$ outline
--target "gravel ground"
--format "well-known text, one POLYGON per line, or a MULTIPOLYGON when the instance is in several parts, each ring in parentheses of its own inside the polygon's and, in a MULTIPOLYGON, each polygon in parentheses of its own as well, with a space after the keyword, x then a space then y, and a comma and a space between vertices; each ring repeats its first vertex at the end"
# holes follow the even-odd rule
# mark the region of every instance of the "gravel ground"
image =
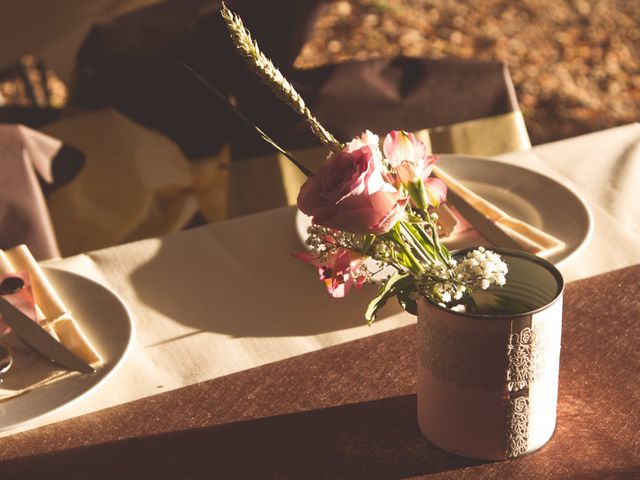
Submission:
POLYGON ((403 55, 436 58, 451 56, 466 58, 499 59, 508 63, 532 142, 538 144, 640 120, 640 0, 478 0, 474 2, 455 0, 332 0, 326 4, 312 36, 295 64, 303 68, 350 59, 364 59, 379 56, 403 55))

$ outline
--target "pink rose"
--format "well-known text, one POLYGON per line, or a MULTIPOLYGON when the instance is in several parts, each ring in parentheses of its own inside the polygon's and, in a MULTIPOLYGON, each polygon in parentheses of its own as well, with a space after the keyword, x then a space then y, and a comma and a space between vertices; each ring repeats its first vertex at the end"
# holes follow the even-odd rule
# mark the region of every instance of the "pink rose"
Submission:
POLYGON ((316 224, 354 233, 369 234, 381 234, 391 229, 403 214, 408 199, 392 185, 386 181, 381 168, 370 146, 364 145, 351 151, 346 149, 331 155, 317 173, 306 181, 300 190, 297 201, 300 210, 313 218, 316 224))
POLYGON ((334 298, 341 298, 347 295, 352 287, 360 288, 366 280, 367 276, 366 270, 360 270, 364 259, 354 252, 344 249, 339 249, 328 257, 322 265, 312 253, 302 253, 294 254, 294 256, 318 268, 319 279, 324 283, 327 290, 334 298))

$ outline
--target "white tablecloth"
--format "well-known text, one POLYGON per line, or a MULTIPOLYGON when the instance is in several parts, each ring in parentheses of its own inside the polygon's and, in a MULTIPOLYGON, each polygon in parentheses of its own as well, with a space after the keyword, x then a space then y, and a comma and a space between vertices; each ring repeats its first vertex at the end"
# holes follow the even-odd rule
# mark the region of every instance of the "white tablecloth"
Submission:
MULTIPOLYGON (((363 312, 374 291, 366 288, 341 301, 333 300, 326 294, 313 269, 292 257, 290 253, 303 250, 294 227, 295 209, 287 207, 174 234, 163 238, 150 239, 50 262, 51 266, 70 270, 94 279, 110 287, 121 296, 131 309, 135 322, 136 338, 134 346, 119 370, 96 391, 67 408, 25 427, 31 428, 279 360, 409 324, 415 318, 403 312, 392 301, 372 328, 365 325, 363 312)), ((588 200, 595 217, 595 234, 587 249, 562 270, 567 281, 578 279, 640 262, 640 205, 637 185, 640 181, 640 123, 621 127, 537 147, 529 151, 503 155, 499 159, 540 171, 572 187, 588 200)))

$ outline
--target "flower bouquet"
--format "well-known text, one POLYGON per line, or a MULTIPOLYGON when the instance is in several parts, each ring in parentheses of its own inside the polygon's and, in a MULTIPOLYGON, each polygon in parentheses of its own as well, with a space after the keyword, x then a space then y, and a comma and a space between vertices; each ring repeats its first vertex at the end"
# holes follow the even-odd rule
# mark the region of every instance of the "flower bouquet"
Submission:
MULTIPOLYGON (((437 208, 446 198, 447 188, 441 180, 431 176, 437 156, 428 155, 424 144, 412 134, 402 131, 389 132, 380 146, 379 136, 367 131, 343 145, 311 113, 302 98, 262 52, 240 20, 223 5, 221 12, 235 45, 252 70, 281 99, 303 117, 319 140, 331 150, 322 167, 314 174, 229 103, 239 117, 249 124, 262 138, 287 157, 309 177, 299 191, 298 208, 312 218, 307 244, 310 251, 294 255, 315 266, 330 295, 340 298, 367 282, 381 282, 380 290, 365 312, 366 321, 373 322, 380 307, 395 296, 406 311, 417 315, 418 391, 418 423, 426 437, 445 450, 476 458, 493 459, 512 458, 542 447, 554 431, 560 342, 563 280, 557 269, 543 259, 521 251, 502 249, 500 255, 480 247, 453 254, 440 242, 437 208)), ((187 66, 212 91, 222 97, 217 90, 187 66)))
POLYGON ((481 247, 466 254, 463 259, 456 260, 439 239, 438 217, 434 210, 446 199, 447 186, 439 179, 431 176, 432 167, 439 157, 427 154, 426 146, 412 134, 402 131, 393 131, 386 135, 381 150, 378 136, 368 131, 344 144, 327 131, 311 113, 301 97, 259 48, 239 18, 223 5, 221 12, 236 47, 254 73, 281 99, 306 119, 312 131, 331 151, 323 165, 317 172, 312 173, 236 110, 238 114, 254 128, 260 136, 289 158, 309 176, 299 193, 298 208, 313 219, 307 243, 310 251, 295 255, 318 268, 319 277, 333 297, 343 297, 353 288, 372 281, 383 282, 380 291, 371 302, 364 317, 371 324, 380 308, 394 295, 408 312, 416 314, 416 300, 422 296, 453 310, 477 312, 478 308, 470 294, 474 288, 486 289, 491 285, 502 285, 506 282, 507 266, 498 255, 481 247), (378 272, 386 272, 381 281, 378 272))

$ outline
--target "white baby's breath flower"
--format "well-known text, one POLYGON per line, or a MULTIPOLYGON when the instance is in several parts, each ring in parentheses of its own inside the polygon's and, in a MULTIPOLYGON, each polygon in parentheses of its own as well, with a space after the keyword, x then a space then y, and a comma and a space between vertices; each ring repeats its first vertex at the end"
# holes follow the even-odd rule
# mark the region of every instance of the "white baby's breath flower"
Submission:
POLYGON ((466 306, 463 304, 460 304, 450 307, 450 310, 457 312, 464 313, 466 313, 466 306))
MULTIPOLYGON (((470 252, 459 262, 452 260, 448 266, 437 260, 426 266, 424 272, 415 280, 419 291, 440 303, 449 304, 453 301, 460 301, 465 294, 476 288, 486 289, 493 285, 501 286, 505 284, 507 271, 507 266, 500 256, 493 252, 480 247, 470 252)), ((454 308, 458 311, 465 305, 459 305, 454 308)))
POLYGON ((494 284, 501 286, 505 284, 508 268, 506 264, 499 255, 494 252, 486 250, 483 246, 469 253, 465 257, 455 268, 455 272, 457 277, 462 283, 467 284, 470 288, 479 287, 485 290, 494 284))

